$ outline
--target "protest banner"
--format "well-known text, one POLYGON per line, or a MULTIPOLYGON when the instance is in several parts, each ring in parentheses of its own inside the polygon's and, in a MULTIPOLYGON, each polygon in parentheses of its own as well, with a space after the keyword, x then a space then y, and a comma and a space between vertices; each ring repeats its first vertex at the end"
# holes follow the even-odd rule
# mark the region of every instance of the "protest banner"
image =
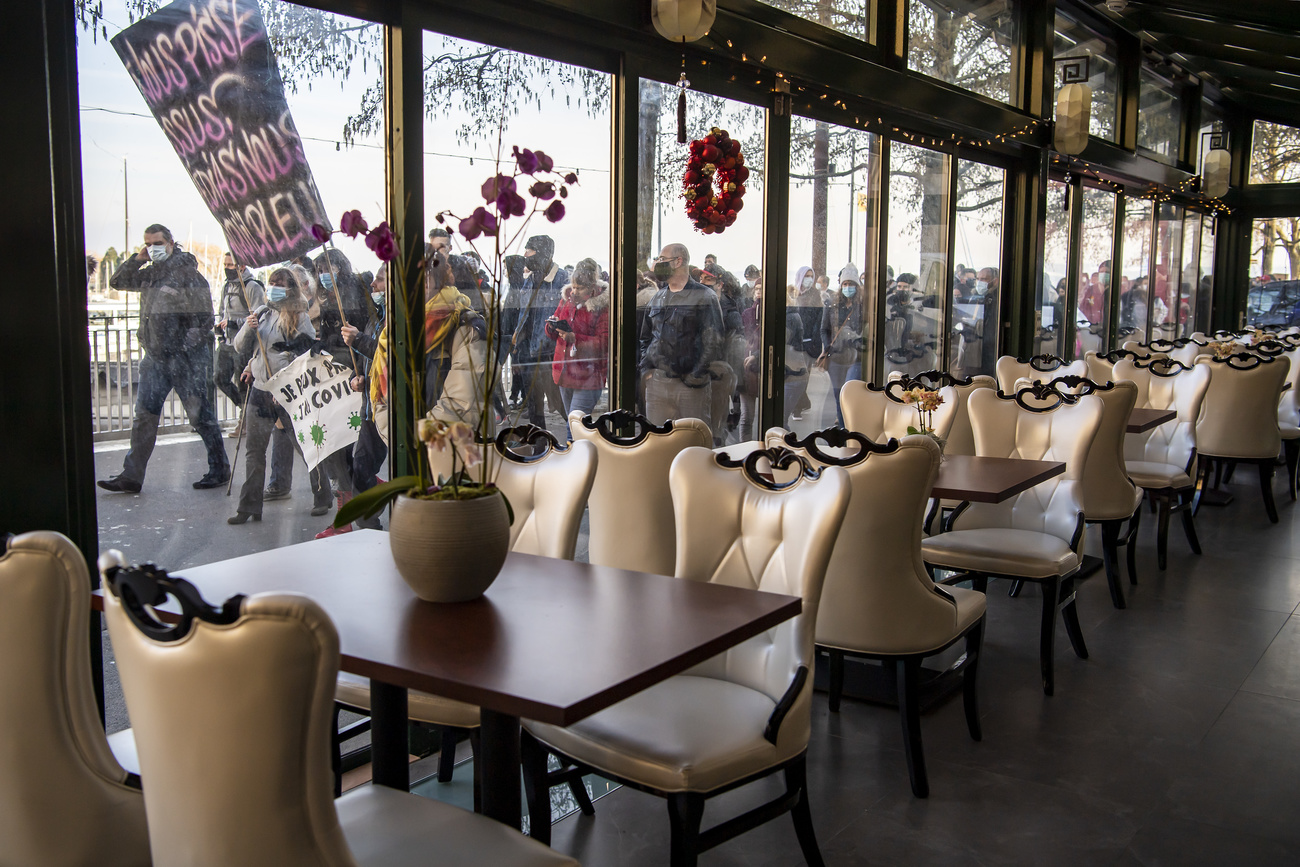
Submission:
POLYGON ((285 261, 320 246, 310 233, 313 223, 331 227, 286 101, 283 84, 256 0, 177 0, 117 34, 111 42, 202 197, 223 230, 230 248, 241 264, 258 267, 285 261))
POLYGON ((309 352, 300 356, 265 382, 256 385, 272 394, 279 405, 288 412, 294 428, 293 433, 300 446, 309 471, 332 453, 356 443, 361 425, 362 395, 351 388, 350 379, 355 375, 350 368, 334 363, 329 355, 313 355, 309 352))

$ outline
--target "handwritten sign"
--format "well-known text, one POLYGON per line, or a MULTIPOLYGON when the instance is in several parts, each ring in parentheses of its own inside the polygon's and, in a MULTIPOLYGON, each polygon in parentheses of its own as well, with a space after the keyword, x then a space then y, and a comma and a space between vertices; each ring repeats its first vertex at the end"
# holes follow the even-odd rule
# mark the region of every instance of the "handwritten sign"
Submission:
POLYGON ((350 380, 355 374, 350 368, 334 363, 328 355, 313 355, 305 353, 283 368, 264 383, 256 383, 256 387, 270 392, 291 418, 297 440, 309 469, 313 469, 321 460, 357 441, 361 425, 362 395, 351 388, 350 380))
POLYGON ((257 267, 285 261, 319 246, 310 231, 313 223, 331 227, 286 102, 283 85, 256 0, 180 0, 162 8, 116 35, 111 42, 206 204, 223 228, 229 247, 242 264, 257 267))

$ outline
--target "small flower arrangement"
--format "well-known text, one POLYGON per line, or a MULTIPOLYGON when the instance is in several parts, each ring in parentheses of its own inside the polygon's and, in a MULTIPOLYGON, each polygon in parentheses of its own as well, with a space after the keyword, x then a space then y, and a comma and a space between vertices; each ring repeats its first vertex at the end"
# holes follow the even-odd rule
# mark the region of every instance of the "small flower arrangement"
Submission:
POLYGON ((1209 348, 1216 360, 1222 360, 1227 358, 1234 354, 1238 351, 1238 346, 1235 342, 1229 341, 1217 341, 1209 343, 1209 348))
POLYGON ((907 430, 909 435, 923 434, 938 438, 934 432, 933 417, 935 411, 944 403, 944 399, 937 391, 923 388, 918 386, 903 392, 901 399, 904 404, 914 406, 918 413, 918 423, 919 427, 909 426, 907 430))

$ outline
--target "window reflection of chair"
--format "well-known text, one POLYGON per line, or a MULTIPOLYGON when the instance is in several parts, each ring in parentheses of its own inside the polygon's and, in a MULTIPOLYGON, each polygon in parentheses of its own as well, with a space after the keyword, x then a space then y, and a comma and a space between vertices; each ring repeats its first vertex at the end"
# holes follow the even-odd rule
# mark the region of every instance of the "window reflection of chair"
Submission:
POLYGON ((102 559, 105 617, 117 659, 124 696, 138 735, 153 864, 201 867, 236 865, 386 865, 424 863, 435 857, 440 864, 573 865, 577 863, 524 837, 505 825, 440 802, 381 786, 361 786, 335 800, 331 793, 328 752, 331 698, 339 663, 339 639, 332 621, 312 599, 291 594, 231 598, 219 609, 207 605, 190 584, 149 567, 128 569, 113 551, 102 559), (154 619, 150 603, 174 596, 182 611, 180 623, 170 627, 154 619))
POLYGON ((0 751, 0 861, 6 864, 75 867, 92 864, 107 867, 144 867, 151 862, 144 804, 137 775, 122 765, 136 769, 134 735, 129 729, 106 740, 95 703, 88 645, 91 585, 84 557, 70 540, 54 532, 31 532, 6 539, 0 564, 0 729, 7 744, 0 751))
POLYGON ((698 419, 679 419, 655 427, 644 417, 620 410, 594 418, 575 412, 568 419, 574 439, 590 442, 597 452, 596 474, 589 499, 589 560, 592 564, 659 574, 673 574, 675 563, 674 515, 668 481, 671 462, 684 449, 692 446, 709 447, 713 441, 707 425, 698 419))
MULTIPOLYGON (((583 512, 597 472, 597 447, 590 442, 579 440, 564 448, 550 432, 528 425, 502 430, 488 448, 494 450, 501 464, 495 482, 510 502, 513 515, 510 543, 512 551, 562 559, 573 559, 583 512)), ((408 700, 409 719, 442 728, 439 779, 444 783, 452 778, 456 740, 461 733, 469 733, 472 748, 476 753, 479 707, 411 689, 408 700)), ((371 696, 369 679, 343 672, 338 677, 336 716, 339 709, 368 714, 371 696)), ((590 808, 585 792, 575 785, 574 795, 585 808, 590 808)), ((340 759, 337 739, 335 746, 336 764, 340 759)), ((478 787, 474 786, 477 805, 478 787)))
POLYGON ((669 475, 678 527, 676 576, 682 578, 802 596, 804 613, 740 645, 566 728, 526 721, 523 743, 524 770, 532 836, 550 840, 549 784, 569 778, 572 770, 547 774, 547 752, 558 754, 563 761, 668 799, 673 865, 694 865, 699 853, 780 814, 791 811, 804 859, 811 865, 823 864, 816 842, 807 797, 805 770, 811 720, 814 632, 824 577, 851 493, 846 472, 837 466, 818 471, 793 452, 752 453, 741 462, 702 448, 689 448, 676 457, 669 475), (705 800, 777 771, 785 775, 786 793, 757 809, 701 833, 705 800), (756 469, 760 457, 781 468, 800 464, 798 478, 789 484, 773 482, 756 469))
POLYGON ((1003 356, 998 359, 995 367, 997 384, 1000 391, 1010 394, 1014 389, 1018 379, 1026 378, 1033 382, 1044 381, 1061 376, 1087 376, 1087 365, 1082 359, 1069 363, 1057 356, 1047 355, 1022 358, 1003 356))

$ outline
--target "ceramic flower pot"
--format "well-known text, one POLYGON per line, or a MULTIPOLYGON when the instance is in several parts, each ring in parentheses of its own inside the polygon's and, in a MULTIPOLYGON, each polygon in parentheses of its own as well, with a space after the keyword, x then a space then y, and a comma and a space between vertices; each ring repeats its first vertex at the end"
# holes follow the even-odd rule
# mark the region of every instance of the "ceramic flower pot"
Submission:
POLYGON ((494 494, 467 500, 426 500, 400 495, 394 504, 390 524, 390 544, 395 563, 402 577, 420 599, 432 602, 458 602, 472 600, 482 595, 494 581, 503 565, 509 549, 510 531, 508 512, 502 495, 494 494))

